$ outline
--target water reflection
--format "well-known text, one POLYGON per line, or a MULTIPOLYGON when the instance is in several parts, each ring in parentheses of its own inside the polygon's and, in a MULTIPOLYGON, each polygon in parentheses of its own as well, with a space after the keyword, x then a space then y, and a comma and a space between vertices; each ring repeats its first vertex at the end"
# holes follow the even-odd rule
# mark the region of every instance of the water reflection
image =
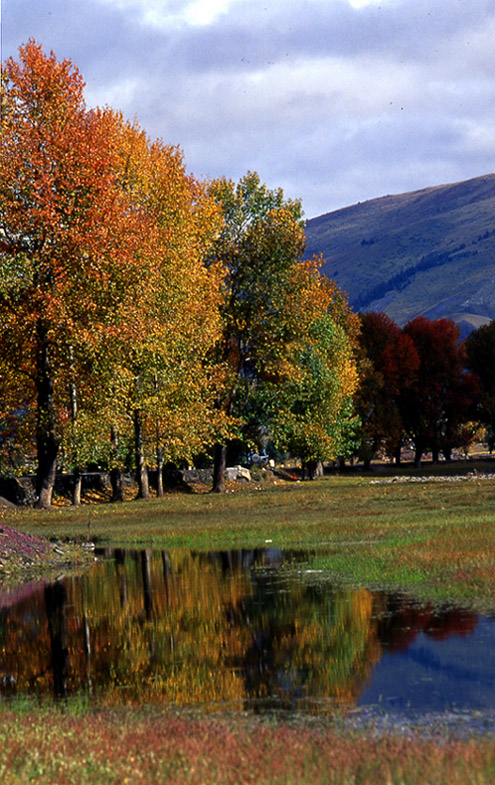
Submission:
POLYGON ((270 709, 295 709, 315 712, 392 698, 402 707, 423 692, 425 696, 437 695, 435 708, 445 708, 465 694, 465 705, 495 706, 494 670, 491 655, 495 641, 494 624, 467 611, 420 606, 403 597, 363 589, 336 588, 304 571, 304 554, 284 554, 276 550, 212 552, 105 551, 103 560, 85 575, 48 585, 36 584, 0 595, 0 693, 5 695, 26 693, 57 698, 83 693, 106 705, 153 703, 193 704, 259 711, 270 709), (440 698, 428 683, 436 669, 442 688, 440 698), (448 676, 452 658, 464 665, 448 676), (472 687, 463 689, 460 678, 472 687))

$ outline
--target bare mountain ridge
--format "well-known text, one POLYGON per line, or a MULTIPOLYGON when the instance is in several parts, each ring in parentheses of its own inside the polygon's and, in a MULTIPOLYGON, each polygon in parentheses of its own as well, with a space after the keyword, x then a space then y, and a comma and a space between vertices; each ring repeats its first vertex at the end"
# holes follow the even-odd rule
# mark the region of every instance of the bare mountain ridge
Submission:
POLYGON ((306 227, 307 257, 320 252, 325 260, 322 270, 348 292, 351 305, 357 310, 385 311, 400 325, 420 314, 432 319, 444 317, 453 318, 459 325, 463 334, 495 318, 495 173, 462 182, 428 188, 408 193, 374 199, 308 220, 306 227))

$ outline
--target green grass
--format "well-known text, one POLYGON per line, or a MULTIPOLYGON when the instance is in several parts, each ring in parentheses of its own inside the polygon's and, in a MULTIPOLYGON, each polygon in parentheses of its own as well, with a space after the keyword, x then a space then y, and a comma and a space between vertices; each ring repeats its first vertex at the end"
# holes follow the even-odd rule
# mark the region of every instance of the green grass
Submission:
POLYGON ((27 532, 57 539, 92 539, 100 545, 178 547, 212 550, 263 546, 307 549, 315 567, 327 571, 332 577, 358 584, 398 588, 411 591, 420 598, 459 603, 477 609, 495 609, 495 480, 477 478, 456 482, 372 484, 369 478, 346 475, 323 478, 315 482, 287 484, 219 496, 211 494, 172 494, 161 500, 87 506, 77 509, 65 507, 48 511, 29 510, 4 514, 5 523, 27 532))

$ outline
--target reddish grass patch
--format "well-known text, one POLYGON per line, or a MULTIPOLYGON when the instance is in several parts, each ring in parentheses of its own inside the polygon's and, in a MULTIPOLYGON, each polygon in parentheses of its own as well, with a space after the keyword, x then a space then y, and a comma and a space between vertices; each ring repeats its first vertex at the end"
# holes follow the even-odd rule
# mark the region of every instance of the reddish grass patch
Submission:
POLYGON ((134 783, 178 785, 243 785, 249 783, 277 785, 299 783, 344 785, 491 785, 495 779, 495 740, 448 740, 441 738, 401 737, 397 735, 374 736, 319 728, 267 727, 261 724, 236 723, 198 719, 191 720, 163 715, 140 716, 134 712, 76 716, 65 716, 54 710, 37 715, 3 711, 1 727, 0 779, 10 785, 32 781, 62 785, 73 783, 134 783))

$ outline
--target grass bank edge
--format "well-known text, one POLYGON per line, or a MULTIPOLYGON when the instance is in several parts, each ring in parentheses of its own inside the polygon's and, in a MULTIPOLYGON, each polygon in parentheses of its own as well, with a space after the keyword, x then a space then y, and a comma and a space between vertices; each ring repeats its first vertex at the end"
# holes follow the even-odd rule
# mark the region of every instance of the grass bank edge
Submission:
POLYGON ((272 487, 223 496, 208 494, 171 494, 162 500, 70 508, 59 508, 49 512, 26 510, 4 516, 5 522, 31 533, 57 539, 94 540, 101 546, 184 548, 199 550, 225 550, 237 548, 276 548, 305 550, 308 555, 308 566, 322 572, 323 578, 355 584, 408 591, 419 599, 453 603, 487 611, 495 611, 495 480, 468 479, 458 482, 375 484, 362 477, 331 477, 311 483, 272 487))

